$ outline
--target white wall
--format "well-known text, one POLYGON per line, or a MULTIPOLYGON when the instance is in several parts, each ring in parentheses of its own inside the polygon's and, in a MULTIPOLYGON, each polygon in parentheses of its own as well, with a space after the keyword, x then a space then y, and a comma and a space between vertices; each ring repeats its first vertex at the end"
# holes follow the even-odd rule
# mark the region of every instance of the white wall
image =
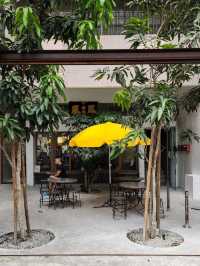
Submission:
MULTIPOLYGON (((126 41, 124 38, 124 35, 102 35, 100 39, 100 41, 102 45, 102 49, 128 49, 130 48, 130 44, 127 39, 126 41)), ((46 49, 59 50, 63 49, 67 49, 67 46, 61 42, 59 40, 55 45, 54 40, 50 40, 48 43, 47 41, 43 42, 43 48, 46 49)))
MULTIPOLYGON (((93 73, 94 75, 95 70, 105 67, 100 65, 96 66, 88 65, 81 66, 77 65, 72 65, 70 66, 64 66, 64 69, 60 71, 62 71, 67 89, 67 93, 68 94, 70 99, 72 93, 74 92, 74 88, 87 88, 112 88, 117 86, 117 84, 109 81, 105 79, 100 81, 95 81, 95 79, 90 77, 93 73), (72 92, 69 91, 71 90, 72 92)), ((102 48, 105 49, 127 49, 130 47, 130 43, 126 40, 124 40, 124 36, 122 35, 102 35, 101 38, 102 48)), ((44 49, 49 49, 56 50, 67 49, 65 45, 58 41, 55 45, 53 40, 48 42, 44 42, 43 45, 44 49)))
MULTIPOLYGON (((67 93, 69 93, 69 90, 78 88, 103 88, 107 87, 108 88, 119 87, 115 82, 111 82, 105 79, 104 79, 100 81, 95 81, 95 79, 90 77, 93 73, 94 75, 95 70, 103 68, 107 66, 100 65, 96 66, 90 65, 86 65, 80 66, 76 65, 73 65, 69 66, 64 66, 62 71, 67 89, 68 87, 67 93)), ((129 41, 124 39, 124 35, 102 35, 101 38, 102 49, 129 49, 130 47, 130 43, 129 41)), ((46 49, 57 50, 68 49, 66 48, 68 47, 61 42, 57 41, 56 45, 52 39, 51 41, 43 43, 43 48, 46 49)), ((192 84, 197 83, 198 76, 195 79, 190 81, 185 84, 185 86, 189 86, 192 84)), ((163 74, 162 78, 165 78, 165 75, 163 74)), ((112 68, 112 66, 108 67, 112 68)))
POLYGON ((67 88, 66 91, 67 101, 96 101, 100 103, 112 103, 113 101, 113 96, 115 93, 119 88, 114 87, 112 88, 98 88, 95 87, 91 88, 67 88))
MULTIPOLYGON (((139 177, 143 179, 145 179, 145 163, 144 159, 140 158, 138 159, 139 167, 139 177)), ((139 152, 142 154, 144 154, 144 146, 139 146, 139 152)))
MULTIPOLYGON (((66 94, 69 101, 97 101, 103 103, 108 103, 112 102, 113 95, 120 87, 116 84, 106 80, 96 81, 91 76, 97 68, 101 68, 106 66, 91 66, 87 65, 85 66, 64 66, 64 70, 63 73, 66 85, 66 94)), ((199 160, 200 154, 200 144, 193 143, 191 153, 188 154, 179 152, 177 154, 177 186, 184 187, 184 177, 185 173, 200 174, 200 164, 199 160)), ((177 144, 179 140, 178 136, 182 130, 189 128, 200 135, 200 108, 198 111, 189 115, 183 112, 181 113, 177 122, 177 144)), ((124 40, 124 36, 120 35, 106 35, 101 37, 101 41, 104 49, 127 49, 131 46, 128 41, 124 40)), ((27 168, 28 184, 33 186, 33 165, 34 159, 33 142, 32 138, 27 145, 27 168)), ((49 49, 67 49, 63 44, 58 42, 56 45, 52 41, 43 44, 44 48, 49 49)), ((144 162, 140 161, 139 164, 140 172, 140 176, 144 176, 144 162)), ((197 84, 197 78, 186 84, 187 86, 197 84)), ((60 130, 62 131, 66 129, 61 125, 60 130)), ((186 90, 188 88, 184 88, 182 91, 186 90)))
POLYGON ((32 136, 31 135, 29 142, 26 143, 26 165, 27 179, 27 183, 29 186, 33 186, 34 184, 34 141, 32 136))
MULTIPOLYGON (((177 152, 178 173, 178 185, 182 187, 184 187, 184 178, 185 174, 200 174, 200 143, 193 141, 192 146, 191 152, 190 153, 184 152, 177 152)), ((200 135, 200 108, 198 108, 197 112, 194 112, 190 114, 187 114, 184 110, 180 115, 177 123, 178 129, 178 140, 182 130, 189 129, 200 135)))

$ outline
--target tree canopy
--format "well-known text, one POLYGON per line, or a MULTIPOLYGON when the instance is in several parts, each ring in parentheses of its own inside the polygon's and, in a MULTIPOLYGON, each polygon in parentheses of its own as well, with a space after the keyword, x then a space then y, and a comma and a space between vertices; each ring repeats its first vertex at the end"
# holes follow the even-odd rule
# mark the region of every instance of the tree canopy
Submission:
POLYGON ((61 41, 66 45, 68 49, 83 49, 81 48, 95 49, 100 47, 99 37, 100 39, 99 28, 101 26, 107 28, 113 18, 112 10, 115 5, 114 0, 99 0, 95 1, 85 0, 78 0, 72 1, 72 6, 71 10, 67 10, 68 5, 66 4, 70 1, 55 1, 51 0, 45 1, 41 1, 37 0, 33 1, 23 1, 1 0, 0 5, 0 21, 3 32, 1 34, 1 46, 5 48, 16 49, 19 51, 28 51, 42 48, 42 41, 47 40, 61 41), (6 29, 8 31, 4 33, 6 29))
MULTIPOLYGON (((66 45, 66 49, 81 49, 85 48, 92 49, 100 48, 100 43, 99 26, 107 27, 112 20, 112 10, 115 4, 113 0, 102 1, 78 0, 73 1, 71 10, 66 9, 68 1, 24 1, 0 0, 0 23, 1 27, 0 42, 0 49, 13 50, 20 52, 28 52, 37 49, 42 49, 44 41, 54 40, 54 42, 61 41, 66 45)), ((1 108, 0 119, 0 128, 4 137, 10 140, 23 133, 23 137, 29 137, 30 133, 36 130, 53 130, 59 123, 63 117, 63 113, 58 103, 60 97, 65 97, 64 93, 65 85, 58 67, 54 66, 22 66, 18 65, 10 66, 2 65, 0 68, 1 81, 0 82, 0 104, 1 108)))
MULTIPOLYGON (((0 135, 4 140, 11 143, 11 157, 10 159, 4 148, 0 145, 1 150, 5 153, 12 168, 14 220, 14 241, 17 245, 17 237, 25 239, 25 235, 31 233, 28 212, 28 208, 26 192, 25 163, 25 141, 29 140, 30 135, 37 131, 48 131, 52 132, 58 127, 60 122, 63 121, 64 115, 59 103, 61 98, 66 102, 65 91, 65 86, 62 74, 62 69, 57 66, 52 65, 48 66, 16 65, 0 65, 0 135), (24 221, 26 217, 27 230, 25 230, 24 221)), ((99 0, 95 1, 87 0, 74 0, 70 11, 66 8, 69 1, 51 0, 47 0, 43 1, 37 0, 28 1, 24 0, 0 0, 0 51, 14 50, 20 53, 24 53, 39 49, 43 49, 43 43, 52 40, 56 43, 60 40, 66 47, 66 49, 95 49, 100 48, 100 41, 99 26, 107 28, 112 19, 112 10, 115 4, 113 0, 99 0)))
MULTIPOLYGON (((160 233, 160 190, 161 162, 160 158, 161 150, 161 129, 165 127, 169 127, 172 121, 176 120, 179 108, 184 108, 188 111, 196 109, 199 104, 199 97, 200 85, 196 86, 186 96, 181 99, 178 96, 178 90, 182 88, 185 82, 192 80, 196 74, 200 74, 200 69, 198 65, 161 65, 118 66, 111 69, 107 68, 97 70, 94 76, 98 81, 104 78, 115 82, 122 87, 114 96, 114 102, 129 114, 130 118, 129 123, 134 127, 134 131, 129 134, 125 140, 115 143, 111 154, 114 159, 121 152, 123 152, 129 141, 140 137, 145 139, 144 129, 148 124, 151 128, 151 144, 149 154, 146 181, 144 223, 144 228, 143 233, 144 241, 150 238, 154 238, 160 233), (193 103, 193 96, 197 99, 193 103)), ((133 0, 128 3, 130 8, 137 8, 143 12, 143 17, 136 16, 131 18, 124 27, 124 32, 125 37, 130 43, 130 49, 147 48, 155 48, 159 49, 168 48, 178 48, 199 47, 200 21, 200 8, 198 2, 189 0, 185 1, 179 0, 160 1, 138 0, 133 0), (154 33, 151 28, 152 18, 159 20, 159 26, 154 33)), ((196 135, 189 132, 185 132, 185 137, 189 135, 198 139, 196 135)))

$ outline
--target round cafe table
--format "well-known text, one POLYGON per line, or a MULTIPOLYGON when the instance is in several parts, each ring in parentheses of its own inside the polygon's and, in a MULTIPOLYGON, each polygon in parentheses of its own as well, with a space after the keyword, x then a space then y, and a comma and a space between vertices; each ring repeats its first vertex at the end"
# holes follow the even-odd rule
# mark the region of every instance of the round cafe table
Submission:
POLYGON ((69 193, 70 193, 71 185, 77 183, 78 180, 74 178, 61 178, 49 177, 48 182, 49 180, 50 188, 50 205, 56 206, 56 203, 61 203, 63 207, 68 203, 70 202, 69 193))
POLYGON ((141 181, 139 182, 123 182, 119 183, 119 187, 127 194, 127 199, 129 203, 129 208, 137 207, 141 202, 142 207, 143 205, 143 197, 145 189, 145 183, 141 181), (134 204, 131 203, 135 202, 134 203, 134 204))
POLYGON ((141 182, 120 182, 119 184, 120 188, 132 191, 145 189, 145 183, 140 181, 141 182))
POLYGON ((62 184, 72 184, 77 183, 78 180, 74 178, 61 178, 49 177, 48 181, 51 183, 62 184))

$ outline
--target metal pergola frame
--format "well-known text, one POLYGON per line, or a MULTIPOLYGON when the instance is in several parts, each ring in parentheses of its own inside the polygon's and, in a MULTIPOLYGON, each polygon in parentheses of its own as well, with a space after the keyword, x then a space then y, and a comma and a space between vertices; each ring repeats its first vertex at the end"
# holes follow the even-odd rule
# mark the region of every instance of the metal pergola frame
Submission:
POLYGON ((140 49, 130 50, 126 49, 94 50, 41 50, 33 51, 29 53, 19 53, 15 51, 0 51, 0 64, 18 64, 22 65, 45 64, 51 64, 74 65, 111 65, 152 64, 196 64, 200 63, 200 48, 185 48, 181 49, 140 49))

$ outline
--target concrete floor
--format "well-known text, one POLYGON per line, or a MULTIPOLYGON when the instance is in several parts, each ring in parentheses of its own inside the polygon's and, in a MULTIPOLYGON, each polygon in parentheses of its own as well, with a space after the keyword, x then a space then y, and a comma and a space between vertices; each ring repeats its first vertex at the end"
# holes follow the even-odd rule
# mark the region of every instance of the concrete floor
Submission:
POLYGON ((182 257, 178 256, 174 257, 169 257, 165 256, 157 257, 148 256, 148 257, 143 256, 137 257, 116 257, 114 256, 110 257, 104 256, 106 257, 93 256, 95 257, 81 256, 75 257, 69 256, 55 257, 57 256, 31 257, 11 257, 8 256, 4 257, 0 257, 0 266, 42 266, 46 265, 51 266, 106 266, 121 266, 123 265, 130 266, 186 266, 190 265, 191 266, 196 266, 200 265, 200 257, 182 257))
MULTIPOLYGON (((37 229, 47 229, 51 231, 55 234, 55 239, 47 245, 30 250, 10 250, 0 249, 0 255, 45 255, 45 257, 40 257, 41 261, 49 260, 50 265, 60 265, 59 261, 71 260, 72 265, 85 265, 84 261, 89 263, 86 265, 107 265, 106 262, 116 260, 115 265, 121 265, 120 261, 122 262, 126 259, 122 257, 98 257, 98 255, 110 255, 114 254, 133 255, 146 255, 150 256, 158 254, 161 255, 200 255, 200 211, 192 211, 191 229, 184 229, 182 226, 184 222, 184 193, 180 191, 171 191, 171 203, 172 207, 170 212, 166 212, 166 218, 161 220, 162 228, 176 232, 182 235, 185 240, 181 246, 169 248, 158 248, 146 247, 135 244, 128 240, 126 236, 127 232, 133 229, 143 226, 143 217, 133 211, 129 211, 127 220, 112 220, 112 213, 110 208, 92 208, 99 205, 105 201, 106 195, 102 193, 81 194, 83 204, 82 208, 73 209, 70 207, 62 209, 58 208, 56 210, 46 207, 39 208, 39 190, 37 186, 29 190, 29 201, 31 224, 32 228, 37 229), (83 264, 76 264, 77 257, 58 257, 47 257, 54 254, 62 255, 87 255, 92 254, 97 257, 79 257, 83 264), (98 263, 93 263, 95 258, 98 263)), ((7 232, 12 231, 12 216, 11 193, 9 185, 2 185, 0 188, 0 234, 7 232)), ((164 265, 160 261, 166 261, 166 257, 126 257, 127 265, 141 265, 142 258, 146 265, 155 265, 154 261, 160 265, 164 265), (134 264, 131 263, 134 259, 134 264)), ((200 265, 199 257, 180 258, 182 257, 169 257, 169 261, 168 265, 177 265, 177 259, 184 263, 188 262, 188 264, 178 264, 179 265, 200 265), (193 264, 193 261, 199 261, 199 264, 193 264)), ((25 258, 19 258, 22 262, 21 265, 26 264, 23 261, 27 260, 34 265, 38 265, 36 258, 30 257, 25 258)), ((14 257, 0 257, 0 264, 3 260, 5 265, 11 265, 9 261, 14 257)), ((163 194, 164 203, 166 203, 165 194, 163 194)))

